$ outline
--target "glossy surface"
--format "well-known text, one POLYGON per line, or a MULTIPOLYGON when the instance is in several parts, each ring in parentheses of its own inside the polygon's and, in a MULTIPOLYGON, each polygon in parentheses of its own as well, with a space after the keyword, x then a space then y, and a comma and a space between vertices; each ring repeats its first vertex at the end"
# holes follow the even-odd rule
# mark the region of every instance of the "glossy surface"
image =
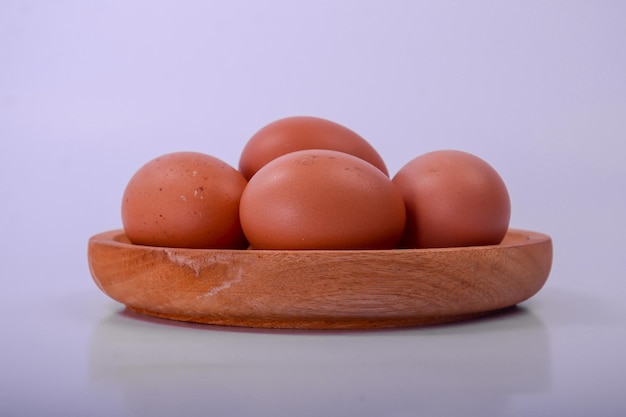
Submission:
POLYGON ((496 170, 486 161, 467 152, 455 150, 438 150, 417 156, 405 164, 393 178, 394 184, 401 190, 407 211, 407 223, 400 247, 409 248, 422 248, 453 247, 498 244, 504 237, 509 227, 511 204, 506 184, 496 170))
POLYGON ((242 195, 240 205, 240 217, 243 230, 252 247, 256 249, 388 249, 395 248, 404 230, 406 213, 401 193, 386 175, 372 165, 359 158, 342 152, 327 150, 305 150, 289 153, 271 161, 257 172, 250 180, 242 195))
POLYGON ((90 239, 88 257, 92 277, 103 292, 137 312, 164 318, 203 323, 253 327, 322 329, 404 327, 465 320, 511 307, 535 295, 546 283, 552 262, 552 242, 548 236, 535 232, 511 230, 502 244, 494 246, 432 250, 320 251, 197 250, 148 247, 131 244, 120 230, 98 234, 90 239))
POLYGON ((363 159, 377 167, 388 176, 388 170, 382 158, 369 142, 351 129, 334 121, 312 116, 293 116, 274 121, 261 128, 248 141, 242 151, 239 162, 239 170, 249 180, 259 169, 272 160, 287 153, 309 149, 323 149, 341 151, 363 159))

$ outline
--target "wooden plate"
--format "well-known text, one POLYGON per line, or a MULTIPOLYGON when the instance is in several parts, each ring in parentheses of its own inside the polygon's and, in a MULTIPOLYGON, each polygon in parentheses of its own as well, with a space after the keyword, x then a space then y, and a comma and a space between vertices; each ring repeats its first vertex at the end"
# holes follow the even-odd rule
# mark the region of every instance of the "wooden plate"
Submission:
POLYGON ((288 251, 266 250, 209 250, 154 247, 131 244, 121 230, 108 231, 91 237, 88 246, 88 261, 94 281, 103 292, 136 312, 168 319, 211 324, 271 328, 372 328, 414 326, 463 320, 498 311, 515 305, 538 293, 548 278, 552 261, 552 242, 549 236, 535 232, 511 229, 500 245, 461 248, 337 251, 310 250, 288 251))

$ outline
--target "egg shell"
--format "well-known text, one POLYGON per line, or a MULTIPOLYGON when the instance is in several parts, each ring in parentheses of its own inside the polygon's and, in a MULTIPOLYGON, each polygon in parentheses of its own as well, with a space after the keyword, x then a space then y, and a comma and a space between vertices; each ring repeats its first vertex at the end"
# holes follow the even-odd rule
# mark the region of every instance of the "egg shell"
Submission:
POLYGON ((247 246, 239 220, 239 200, 247 182, 235 168, 212 156, 196 152, 174 152, 153 159, 140 168, 131 178, 124 192, 122 203, 122 221, 125 232, 132 243, 145 245, 192 248, 241 248, 247 246))
POLYGON ((321 118, 308 116, 294 116, 277 120, 263 127, 252 136, 246 144, 240 156, 239 169, 244 176, 248 180, 263 166, 272 160, 282 155, 299 150, 314 149, 324 149, 340 151, 353 155, 369 162, 378 168, 388 176, 388 170, 382 158, 372 145, 361 136, 347 127, 332 121, 321 118))
POLYGON ((504 238, 509 226, 511 207, 508 191, 503 180, 494 168, 481 158, 466 152, 454 150, 438 150, 416 157, 401 168, 393 178, 394 182, 402 192, 407 212, 406 228, 400 246, 406 248, 422 248, 476 246, 498 244, 504 238))
POLYGON ((396 246, 403 232, 406 214, 401 193, 382 171, 364 160, 342 152, 327 150, 306 150, 294 152, 278 157, 259 170, 250 180, 242 195, 240 207, 240 219, 245 234, 253 249, 390 249, 396 246))

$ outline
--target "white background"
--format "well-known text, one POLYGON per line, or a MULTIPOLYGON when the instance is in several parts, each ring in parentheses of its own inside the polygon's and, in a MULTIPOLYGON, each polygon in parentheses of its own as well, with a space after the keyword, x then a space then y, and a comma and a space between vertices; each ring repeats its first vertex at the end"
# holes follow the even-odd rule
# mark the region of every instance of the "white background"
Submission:
POLYGON ((35 1, 4 0, 0 1, 0 269, 1 289, 0 414, 9 416, 252 415, 423 415, 576 415, 614 416, 626 412, 622 386, 626 380, 626 326, 624 249, 626 102, 626 3, 618 1, 423 2, 417 1, 35 1), (458 325, 379 332, 273 332, 177 324, 134 317, 96 288, 87 269, 86 244, 90 235, 121 226, 119 207, 125 183, 140 165, 167 151, 192 150, 209 153, 237 167, 239 153, 250 136, 265 124, 282 117, 302 114, 324 117, 346 125, 364 136, 382 154, 392 175, 412 157, 433 149, 454 148, 473 152, 491 163, 503 176, 512 198, 512 226, 551 234, 556 254, 548 284, 516 313, 458 325))

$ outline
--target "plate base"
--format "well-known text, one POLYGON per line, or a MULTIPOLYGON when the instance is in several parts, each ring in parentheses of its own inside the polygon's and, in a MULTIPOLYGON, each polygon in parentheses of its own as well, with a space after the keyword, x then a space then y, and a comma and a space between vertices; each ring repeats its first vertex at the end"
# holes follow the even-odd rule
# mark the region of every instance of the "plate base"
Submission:
POLYGON ((244 318, 240 319, 233 318, 201 317, 167 314, 134 307, 126 305, 129 310, 141 315, 176 321, 212 325, 236 327, 276 329, 303 329, 324 330, 383 329, 417 327, 452 323, 472 320, 495 315, 514 309, 516 305, 499 309, 468 314, 411 318, 391 318, 387 319, 375 318, 359 318, 339 320, 335 318, 323 319, 292 319, 288 320, 244 318))

